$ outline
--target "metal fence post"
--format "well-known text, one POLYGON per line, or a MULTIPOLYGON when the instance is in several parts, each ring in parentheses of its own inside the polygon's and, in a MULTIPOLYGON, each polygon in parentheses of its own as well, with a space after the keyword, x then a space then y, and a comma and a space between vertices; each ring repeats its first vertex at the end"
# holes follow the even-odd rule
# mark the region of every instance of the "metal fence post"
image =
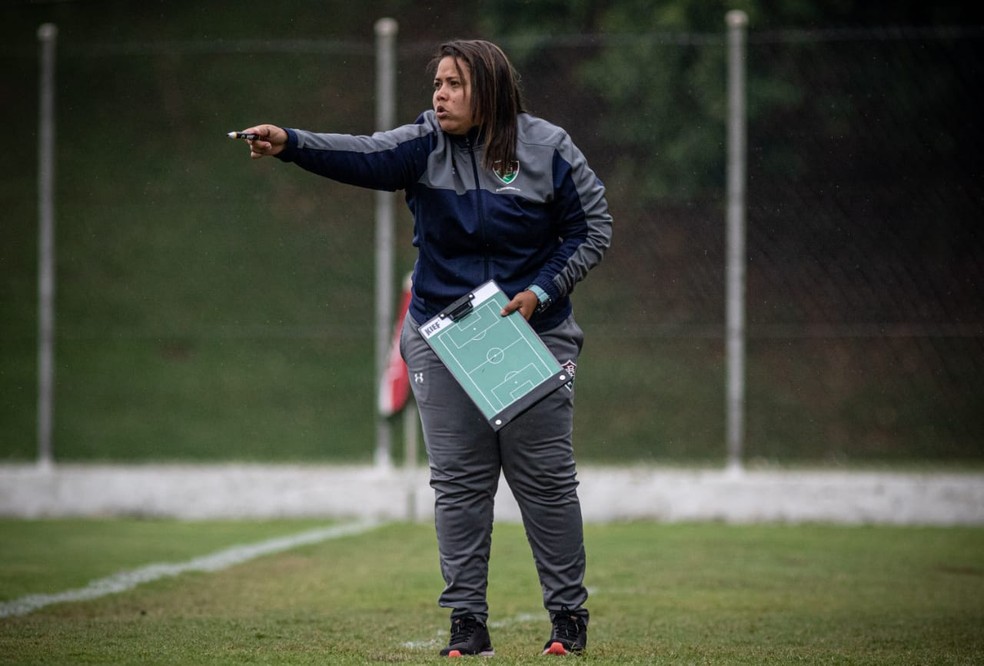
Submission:
MULTIPOLYGON (((386 371, 393 314, 394 212, 394 196, 392 192, 376 191, 376 260, 375 355, 376 387, 386 371)), ((391 18, 382 18, 375 23, 376 49, 376 122, 378 130, 392 129, 395 120, 395 41, 398 30, 397 21, 391 18)), ((376 411, 376 445, 374 458, 377 468, 387 468, 391 467, 391 446, 393 427, 391 421, 376 411)))
POLYGON ((52 438, 54 407, 55 256, 54 185, 54 170, 55 120, 54 116, 55 54, 57 27, 47 22, 39 27, 37 34, 40 45, 39 149, 38 194, 39 220, 38 261, 38 390, 37 417, 38 463, 41 468, 51 468, 54 459, 52 438))
POLYGON ((726 308, 727 348, 727 439, 728 469, 735 473, 741 472, 744 444, 745 358, 745 203, 746 128, 745 93, 745 34, 748 21, 747 14, 740 10, 733 10, 726 13, 726 22, 728 29, 728 133, 727 214, 727 304, 726 308))

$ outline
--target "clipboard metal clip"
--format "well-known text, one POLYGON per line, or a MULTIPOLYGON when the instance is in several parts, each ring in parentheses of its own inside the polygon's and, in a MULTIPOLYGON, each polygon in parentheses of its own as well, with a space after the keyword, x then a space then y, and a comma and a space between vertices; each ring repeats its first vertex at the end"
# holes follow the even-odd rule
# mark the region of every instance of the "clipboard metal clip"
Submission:
POLYGON ((475 297, 474 293, 470 293, 448 307, 445 314, 450 319, 455 322, 469 314, 473 309, 473 302, 475 297))

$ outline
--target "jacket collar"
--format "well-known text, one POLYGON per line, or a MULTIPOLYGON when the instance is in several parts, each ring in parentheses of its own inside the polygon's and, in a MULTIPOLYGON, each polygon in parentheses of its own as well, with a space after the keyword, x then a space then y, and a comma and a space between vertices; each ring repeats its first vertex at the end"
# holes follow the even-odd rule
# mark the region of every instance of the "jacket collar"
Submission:
POLYGON ((456 145, 464 148, 470 146, 473 148, 478 148, 484 144, 485 136, 484 128, 481 126, 477 126, 470 129, 466 135, 447 135, 452 142, 456 145))

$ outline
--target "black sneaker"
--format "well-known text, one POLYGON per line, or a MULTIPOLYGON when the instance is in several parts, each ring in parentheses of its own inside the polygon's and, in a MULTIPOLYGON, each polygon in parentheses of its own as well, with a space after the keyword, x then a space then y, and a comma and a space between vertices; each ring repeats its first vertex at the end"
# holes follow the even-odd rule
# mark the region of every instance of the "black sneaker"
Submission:
POLYGON ((489 633, 485 624, 470 614, 452 619, 449 645, 440 652, 441 656, 456 657, 467 655, 494 656, 494 650, 491 644, 489 633))
POLYGON ((587 622, 585 617, 567 612, 554 614, 552 621, 553 625, 552 634, 545 646, 542 654, 564 656, 570 654, 579 654, 585 649, 587 641, 587 622))

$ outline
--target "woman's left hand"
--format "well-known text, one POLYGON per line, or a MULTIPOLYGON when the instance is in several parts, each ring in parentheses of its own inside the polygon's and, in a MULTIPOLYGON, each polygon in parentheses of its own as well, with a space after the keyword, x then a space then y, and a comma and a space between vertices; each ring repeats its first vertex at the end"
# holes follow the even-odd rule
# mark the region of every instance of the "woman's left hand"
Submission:
POLYGON ((501 316, 506 316, 518 310, 523 317, 528 321, 540 303, 536 295, 530 289, 517 294, 501 311, 501 316))

